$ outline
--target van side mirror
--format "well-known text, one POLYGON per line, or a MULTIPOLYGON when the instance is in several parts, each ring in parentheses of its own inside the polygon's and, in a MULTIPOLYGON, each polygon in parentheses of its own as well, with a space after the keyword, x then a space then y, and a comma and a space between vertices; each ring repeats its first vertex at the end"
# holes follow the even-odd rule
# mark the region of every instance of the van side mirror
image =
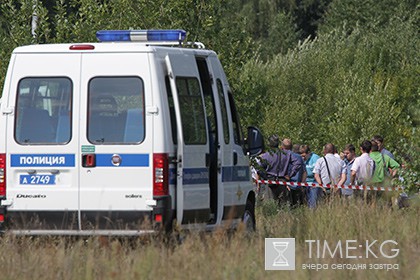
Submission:
POLYGON ((263 152, 264 148, 264 143, 263 136, 259 129, 253 126, 249 126, 248 128, 247 141, 247 154, 250 156, 256 156, 263 152))

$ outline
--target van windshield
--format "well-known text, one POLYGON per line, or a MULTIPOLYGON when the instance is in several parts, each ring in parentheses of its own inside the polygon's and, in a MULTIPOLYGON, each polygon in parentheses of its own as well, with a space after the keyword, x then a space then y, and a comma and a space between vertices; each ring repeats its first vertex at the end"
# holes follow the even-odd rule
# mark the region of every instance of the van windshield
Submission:
POLYGON ((20 80, 18 86, 16 107, 15 130, 15 139, 18 143, 23 145, 42 144, 64 144, 69 142, 71 138, 71 111, 72 89, 72 83, 69 78, 59 77, 31 77, 20 80))
POLYGON ((136 144, 141 143, 144 139, 144 106, 143 81, 138 77, 97 77, 90 80, 89 84, 88 115, 88 129, 87 133, 89 142, 97 145, 104 144, 136 144))

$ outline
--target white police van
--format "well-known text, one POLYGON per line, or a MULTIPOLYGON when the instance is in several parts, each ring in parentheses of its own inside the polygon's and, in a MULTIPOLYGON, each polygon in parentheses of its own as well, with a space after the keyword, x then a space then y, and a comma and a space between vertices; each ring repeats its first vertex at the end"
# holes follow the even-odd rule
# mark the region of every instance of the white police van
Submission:
POLYGON ((205 49, 201 43, 185 43, 186 32, 182 30, 111 30, 97 32, 98 43, 35 45, 18 47, 12 53, 1 100, 0 127, 0 223, 2 230, 18 234, 89 235, 93 234, 134 235, 152 232, 159 228, 169 229, 174 225, 204 229, 211 229, 228 222, 245 220, 250 227, 255 226, 254 207, 255 200, 246 153, 255 153, 262 149, 261 133, 256 128, 249 128, 247 148, 243 145, 238 116, 225 74, 215 52, 205 49))

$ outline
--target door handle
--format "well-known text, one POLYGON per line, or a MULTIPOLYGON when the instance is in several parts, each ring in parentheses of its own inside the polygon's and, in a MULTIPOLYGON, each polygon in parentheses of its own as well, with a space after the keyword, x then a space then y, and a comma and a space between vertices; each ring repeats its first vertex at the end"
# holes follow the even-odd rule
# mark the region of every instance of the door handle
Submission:
POLYGON ((210 167, 211 157, 209 153, 206 153, 205 156, 205 165, 206 167, 210 167))
POLYGON ((233 152, 233 165, 237 165, 238 161, 238 154, 235 152, 233 152))

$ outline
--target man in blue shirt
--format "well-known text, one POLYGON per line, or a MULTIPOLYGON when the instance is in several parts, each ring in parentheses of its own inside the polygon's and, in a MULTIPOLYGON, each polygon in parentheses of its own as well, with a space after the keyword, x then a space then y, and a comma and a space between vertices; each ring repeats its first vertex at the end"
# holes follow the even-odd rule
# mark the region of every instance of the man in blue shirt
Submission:
MULTIPOLYGON (((314 176, 313 170, 315 166, 316 161, 320 158, 317 154, 311 152, 310 147, 307 145, 302 145, 300 148, 301 157, 302 157, 305 163, 306 167, 307 178, 306 179, 306 183, 310 184, 312 183, 316 183, 314 176)), ((316 204, 317 197, 322 195, 322 189, 320 188, 307 187, 306 191, 307 195, 308 206, 311 208, 315 208, 316 204)))
POLYGON ((383 137, 379 135, 375 135, 372 140, 378 143, 379 150, 382 154, 387 155, 391 158, 394 159, 395 159, 393 154, 391 152, 384 148, 384 139, 383 137))

